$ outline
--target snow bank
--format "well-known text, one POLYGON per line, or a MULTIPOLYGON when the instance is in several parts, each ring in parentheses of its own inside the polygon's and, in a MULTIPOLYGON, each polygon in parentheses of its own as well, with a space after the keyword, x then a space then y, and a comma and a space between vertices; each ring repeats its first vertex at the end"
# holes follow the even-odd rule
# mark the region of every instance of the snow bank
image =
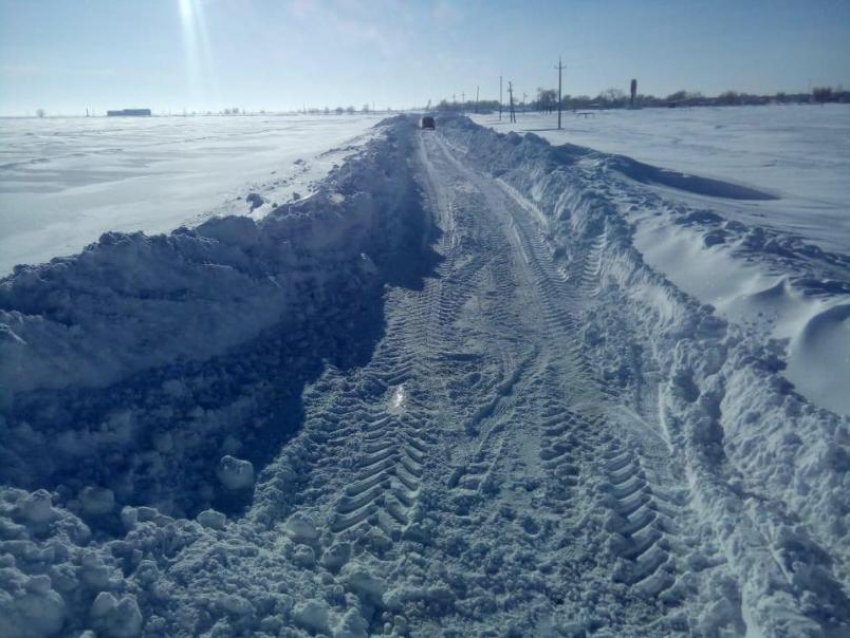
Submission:
POLYGON ((598 119, 580 121, 567 114, 564 131, 543 128, 544 116, 526 115, 526 124, 502 124, 486 118, 478 118, 494 128, 537 131, 551 142, 583 141, 605 150, 625 150, 669 168, 661 168, 630 157, 600 153, 569 144, 552 151, 603 165, 620 188, 612 200, 635 228, 634 242, 646 262, 669 279, 679 288, 716 308, 722 316, 753 332, 764 342, 772 338, 784 344, 785 375, 811 403, 850 416, 850 397, 843 379, 850 378, 850 324, 842 309, 850 304, 850 264, 846 209, 850 193, 837 179, 850 158, 846 142, 850 110, 837 104, 827 109, 809 106, 689 110, 675 113, 666 109, 600 114, 598 119), (652 186, 646 189, 634 188, 633 182, 652 186))
POLYGON ((343 365, 364 354, 380 328, 382 282, 398 280, 417 268, 410 255, 421 248, 422 208, 408 166, 412 129, 389 124, 377 128, 375 137, 350 162, 333 170, 313 196, 279 207, 260 221, 244 217, 215 218, 193 229, 181 228, 168 235, 108 233, 80 254, 38 266, 23 266, 0 282, 0 477, 12 485, 58 489, 64 501, 90 523, 115 528, 122 505, 156 503, 163 511, 193 513, 214 505, 225 510, 241 507, 251 498, 254 476, 278 442, 297 426, 297 410, 289 410, 306 378, 315 374, 323 358, 343 365), (251 459, 239 452, 251 449, 251 459))
MULTIPOLYGON (((447 118, 437 124, 448 145, 467 162, 498 179, 512 196, 540 216, 538 232, 567 277, 590 276, 597 282, 593 300, 584 311, 583 341, 593 349, 598 376, 620 386, 623 398, 647 375, 636 367, 630 354, 635 347, 645 348, 658 363, 661 435, 687 462, 690 486, 702 524, 717 537, 742 587, 740 592, 748 635, 821 636, 819 627, 846 620, 849 557, 846 542, 850 520, 850 422, 802 398, 782 376, 786 354, 780 344, 717 315, 715 309, 688 296, 647 265, 635 242, 641 231, 633 213, 645 209, 647 217, 664 205, 655 193, 629 177, 630 162, 575 146, 552 147, 536 135, 498 134, 458 118, 447 118), (570 265, 587 259, 592 254, 597 271, 583 274, 570 265)), ((836 272, 845 262, 795 239, 785 240, 764 230, 729 224, 723 229, 748 248, 750 258, 787 271, 818 256, 836 272)), ((835 333, 846 317, 841 304, 823 322, 791 339, 797 344, 835 333)), ((678 207, 682 218, 691 216, 712 225, 710 213, 678 207)), ((811 346, 812 353, 845 345, 840 339, 811 346)), ((823 294, 830 282, 814 280, 823 294)), ((639 243, 641 250, 653 242, 647 238, 639 243)))
MULTIPOLYGON (((319 559, 313 546, 319 534, 313 522, 295 517, 290 521, 287 552, 268 563, 269 577, 233 572, 234 582, 220 583, 219 563, 256 555, 256 548, 277 542, 262 526, 227 519, 249 504, 263 467, 299 425, 301 389, 326 365, 349 366, 367 358, 382 325, 381 308, 384 282, 414 284, 426 259, 422 232, 427 222, 409 163, 415 131, 406 118, 387 121, 350 161, 332 171, 313 196, 277 208, 259 221, 243 217, 216 218, 192 230, 182 228, 166 236, 109 233, 79 255, 21 268, 0 282, 0 441, 0 637, 78 635, 84 631, 117 638, 225 631, 225 625, 240 635, 276 634, 285 629, 363 637, 367 625, 356 609, 338 619, 316 595, 294 603, 286 582, 273 592, 267 586, 293 564, 311 570, 319 559), (191 589, 192 604, 179 613, 165 612, 182 583, 192 582, 207 569, 210 577, 191 589), (173 580, 161 578, 174 556, 185 550, 190 579, 176 565, 173 580), (210 618, 219 618, 220 629, 210 628, 210 618)), ((344 548, 320 558, 339 571, 348 560, 344 548)), ((363 575, 352 574, 352 590, 369 586, 363 575)), ((281 492, 274 509, 283 516, 289 501, 281 492)))

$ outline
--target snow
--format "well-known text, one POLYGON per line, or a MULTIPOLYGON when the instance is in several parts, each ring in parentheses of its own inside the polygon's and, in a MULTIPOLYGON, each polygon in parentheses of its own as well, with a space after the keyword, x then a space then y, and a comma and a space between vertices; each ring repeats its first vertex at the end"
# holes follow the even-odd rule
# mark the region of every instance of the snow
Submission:
POLYGON ((571 146, 553 147, 537 136, 501 135, 458 117, 438 117, 436 131, 417 131, 415 116, 384 121, 306 196, 256 216, 222 217, 164 235, 109 233, 77 255, 16 271, 0 283, 0 636, 367 636, 371 635, 840 636, 850 632, 850 418, 836 410, 841 382, 826 383, 840 368, 848 264, 844 252, 813 247, 811 238, 754 219, 729 219, 731 205, 772 206, 783 199, 728 199, 770 193, 765 183, 731 181, 716 172, 696 181, 662 171, 678 167, 571 146))
POLYGON ((207 116, 201 117, 0 119, 0 273, 3 277, 17 264, 32 264, 75 253, 108 231, 164 233, 183 225, 195 225, 213 215, 248 214, 258 218, 276 205, 290 200, 295 193, 308 194, 311 183, 325 176, 329 170, 365 140, 361 137, 379 120, 374 116, 207 116))
POLYGON ((197 520, 203 527, 219 530, 224 529, 226 522, 226 516, 222 513, 211 509, 207 509, 197 515, 197 520))
POLYGON ((575 144, 632 157, 597 157, 631 180, 652 186, 653 202, 630 201, 624 214, 635 226, 635 245, 647 261, 684 291, 713 306, 724 316, 759 333, 761 339, 783 340, 787 351, 785 376, 808 398, 834 411, 850 415, 850 394, 844 391, 850 374, 850 332, 846 309, 850 303, 850 283, 847 279, 850 249, 850 216, 846 213, 850 195, 850 181, 838 177, 850 173, 850 110, 843 105, 817 106, 789 106, 644 110, 600 112, 592 119, 565 113, 563 130, 552 129, 553 115, 521 114, 517 124, 502 122, 490 114, 475 119, 498 130, 533 131, 555 144, 575 144))
POLYGON ((730 209, 742 222, 753 222, 800 236, 827 250, 850 253, 850 219, 846 212, 850 194, 850 143, 850 110, 844 104, 828 105, 779 105, 760 107, 715 107, 597 111, 593 117, 579 117, 568 111, 562 114, 562 131, 557 131, 557 114, 518 113, 515 125, 497 118, 499 114, 472 116, 475 121, 499 131, 533 132, 556 145, 567 143, 591 148, 598 151, 626 156, 653 166, 720 180, 728 184, 748 186, 778 197, 778 201, 737 203, 730 204, 730 209))
POLYGON ((216 470, 216 475, 221 483, 228 489, 233 490, 244 489, 253 486, 254 480, 254 471, 253 466, 250 461, 235 458, 229 455, 225 455, 220 461, 216 470))

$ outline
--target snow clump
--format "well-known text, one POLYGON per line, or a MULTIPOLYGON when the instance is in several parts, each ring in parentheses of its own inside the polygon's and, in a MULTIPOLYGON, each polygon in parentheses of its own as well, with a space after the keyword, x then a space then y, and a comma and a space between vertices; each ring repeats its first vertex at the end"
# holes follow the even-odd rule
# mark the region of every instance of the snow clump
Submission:
POLYGON ((248 461, 235 458, 229 455, 222 457, 216 470, 216 475, 220 481, 227 489, 234 490, 246 489, 254 485, 254 469, 252 463, 248 461))

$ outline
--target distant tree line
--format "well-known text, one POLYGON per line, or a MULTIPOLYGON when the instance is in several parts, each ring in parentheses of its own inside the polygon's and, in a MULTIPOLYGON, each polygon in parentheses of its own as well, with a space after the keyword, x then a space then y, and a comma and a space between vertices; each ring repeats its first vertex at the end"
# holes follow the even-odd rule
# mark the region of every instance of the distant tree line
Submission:
POLYGON ((481 100, 477 102, 473 100, 461 101, 452 101, 442 100, 436 106, 434 110, 446 112, 466 112, 470 113, 481 112, 490 112, 498 109, 499 105, 498 100, 481 100))
MULTIPOLYGON (((643 94, 637 94, 634 106, 646 108, 663 107, 723 106, 810 103, 824 103, 833 102, 850 103, 850 91, 846 91, 841 87, 817 87, 810 93, 787 93, 781 92, 770 95, 758 95, 731 91, 726 91, 716 96, 707 96, 699 92, 682 90, 670 94, 665 97, 643 94)), ((593 97, 586 95, 562 95, 562 108, 567 110, 614 109, 629 107, 629 97, 622 89, 610 88, 593 97)), ((519 111, 555 112, 558 107, 557 91, 553 89, 539 88, 534 98, 527 101, 520 101, 517 106, 519 111)), ((477 112, 493 112, 500 108, 497 100, 466 101, 464 102, 443 100, 436 105, 435 110, 472 113, 477 112)))
MULTIPOLYGON (((850 92, 839 87, 822 86, 813 88, 810 93, 790 93, 780 92, 770 95, 760 95, 727 91, 715 96, 706 96, 699 92, 680 90, 663 97, 645 94, 636 94, 635 106, 641 108, 665 107, 724 106, 745 105, 825 103, 850 103, 850 92)), ((563 110, 581 110, 629 108, 629 96, 618 88, 609 88, 592 97, 587 95, 562 95, 561 106, 563 110)), ((456 101, 441 100, 432 110, 445 112, 484 113, 499 111, 499 100, 472 100, 456 101)), ((558 98, 556 89, 537 88, 536 96, 529 100, 514 101, 518 111, 534 111, 551 113, 558 109, 558 98)), ((353 105, 318 108, 303 108, 297 112, 313 115, 336 115, 377 112, 390 113, 395 111, 390 107, 376 111, 367 103, 358 110, 353 105)), ((191 115, 249 115, 254 114, 243 108, 233 107, 217 111, 191 112, 191 115)), ((38 118, 46 117, 46 111, 40 107, 34 112, 38 118)), ((266 109, 260 109, 257 113, 266 114, 266 109)), ((424 110, 430 110, 430 103, 424 110)), ((190 115, 184 110, 183 115, 190 115)))

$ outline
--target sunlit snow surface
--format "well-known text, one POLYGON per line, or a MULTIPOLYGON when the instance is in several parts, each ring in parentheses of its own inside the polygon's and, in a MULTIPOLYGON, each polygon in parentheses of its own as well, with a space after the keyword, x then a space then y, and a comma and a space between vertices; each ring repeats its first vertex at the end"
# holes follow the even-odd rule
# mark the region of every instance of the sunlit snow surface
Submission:
POLYGON ((816 403, 850 415, 850 191, 850 108, 846 105, 798 105, 788 106, 600 111, 588 117, 567 112, 562 115, 562 130, 556 130, 556 115, 521 113, 513 124, 495 115, 474 116, 477 121, 496 130, 538 134, 554 144, 573 144, 628 157, 612 164, 626 180, 646 183, 659 196, 650 202, 623 202, 622 212, 635 226, 635 244, 647 261, 685 291, 763 336, 781 340, 787 353, 786 377, 816 403))
POLYGON ((775 106, 597 111, 587 117, 564 111, 562 117, 562 131, 557 131, 557 114, 519 113, 515 124, 508 123, 506 113, 500 122, 497 114, 472 116, 475 121, 501 131, 533 132, 554 144, 570 143, 609 153, 624 155, 655 166, 747 185, 778 195, 781 200, 768 203, 726 203, 744 220, 792 232, 817 243, 824 249, 850 252, 850 106, 836 104, 823 106, 801 105, 779 105, 775 106))
POLYGON ((386 120, 352 149, 305 197, 157 235, 109 233, 77 255, 17 270, 0 281, 0 637, 101 636, 112 638, 175 636, 455 636, 838 637, 850 633, 850 419, 843 414, 848 281, 847 252, 822 249, 790 229, 735 216, 738 209, 765 211, 791 200, 769 184, 573 146, 554 147, 535 135, 502 135, 458 117, 438 116, 436 131, 420 131, 415 116, 386 120))
MULTIPOLYGON (((295 192, 306 196, 311 181, 319 178, 347 155, 345 148, 379 120, 378 116, 231 116, 120 118, 0 118, 0 276, 7 274, 18 263, 37 263, 79 251, 107 231, 167 232, 183 224, 193 224, 213 214, 247 214, 252 208, 244 199, 250 192, 258 192, 269 204, 286 202, 295 192)), ((256 217, 268 210, 268 206, 253 213, 256 217)))

